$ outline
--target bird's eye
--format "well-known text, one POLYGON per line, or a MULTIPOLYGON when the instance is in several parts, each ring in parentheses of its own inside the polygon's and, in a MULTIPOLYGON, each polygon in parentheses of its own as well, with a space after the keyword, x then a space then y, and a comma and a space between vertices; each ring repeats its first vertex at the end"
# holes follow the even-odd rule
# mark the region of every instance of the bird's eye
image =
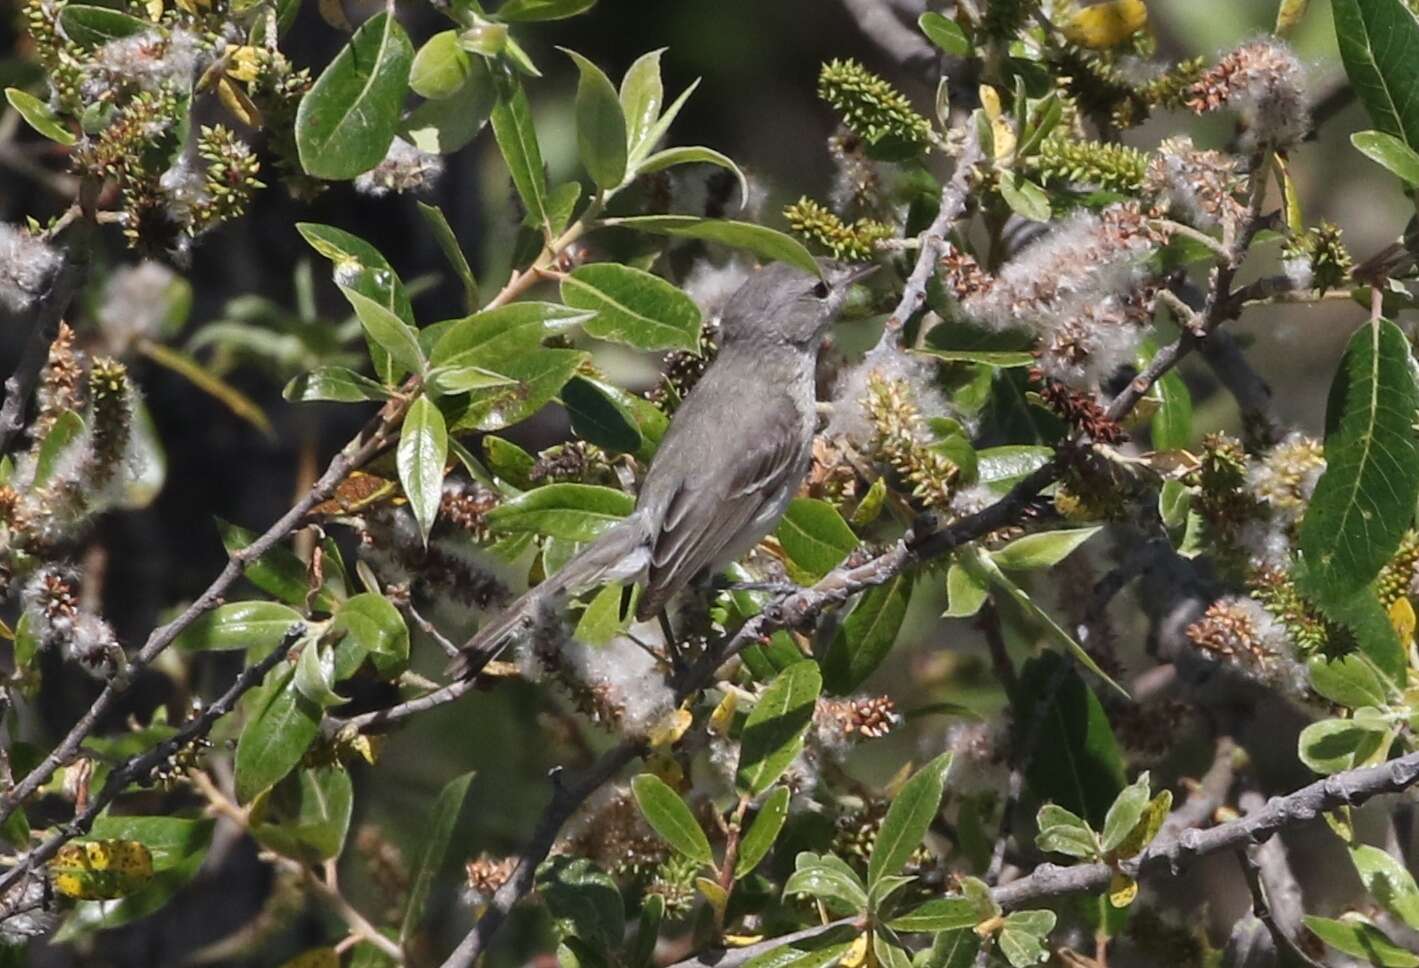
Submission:
POLYGON ((821 281, 815 285, 811 291, 813 296, 818 299, 826 299, 830 292, 830 288, 827 282, 821 281))

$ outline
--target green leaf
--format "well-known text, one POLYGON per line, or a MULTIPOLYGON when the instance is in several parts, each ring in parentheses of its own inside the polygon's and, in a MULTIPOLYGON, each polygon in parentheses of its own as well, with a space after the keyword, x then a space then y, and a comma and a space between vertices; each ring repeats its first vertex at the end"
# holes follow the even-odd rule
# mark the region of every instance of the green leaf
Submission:
POLYGON ((300 761, 319 731, 321 709, 294 688, 295 667, 279 665, 268 677, 260 692, 254 694, 250 716, 239 737, 235 755, 235 785, 238 802, 246 803, 287 775, 300 761))
POLYGON ((1187 448, 1192 442, 1192 419, 1193 409, 1190 393, 1185 382, 1176 370, 1170 370, 1155 384, 1161 397, 1161 404, 1151 420, 1151 434, 1154 448, 1160 450, 1178 450, 1187 448))
POLYGON ((85 424, 79 414, 72 410, 64 410, 54 421, 40 446, 36 457, 32 479, 34 488, 39 488, 49 483, 59 465, 59 460, 85 429, 85 424))
POLYGON ((396 134, 414 52, 408 37, 394 16, 380 12, 361 25, 345 48, 326 67, 299 105, 295 123, 296 145, 303 170, 314 177, 335 180, 351 179, 381 163, 396 134))
POLYGON ((791 794, 787 787, 777 786, 765 799, 747 830, 740 844, 734 872, 735 880, 742 879, 752 872, 769 852, 783 827, 787 814, 791 794))
POLYGON ((589 354, 577 350, 541 349, 521 355, 496 367, 496 373, 515 381, 515 385, 477 389, 459 397, 446 399, 457 401, 455 405, 446 407, 450 430, 500 430, 530 417, 552 400, 589 358, 589 354))
POLYGON ((548 222, 546 181, 542 157, 527 95, 520 82, 510 76, 504 76, 497 85, 498 95, 491 113, 491 121, 495 137, 507 165, 515 187, 528 214, 529 222, 545 229, 548 222))
POLYGON ((965 897, 946 896, 929 900, 887 922, 890 928, 907 933, 927 933, 973 927, 979 919, 975 903, 965 897))
POLYGON ((911 968, 911 957, 889 928, 879 927, 872 935, 872 950, 874 963, 880 968, 911 968))
POLYGON ((948 607, 942 616, 946 618, 968 618, 977 614, 988 598, 989 594, 988 586, 972 575, 969 571, 953 560, 947 570, 946 585, 948 600, 948 607))
POLYGON ((1000 196, 1015 213, 1026 219, 1038 222, 1048 222, 1052 215, 1049 197, 1041 187, 1028 179, 1020 177, 1012 171, 1003 171, 998 182, 1000 196))
POLYGON ((1359 151, 1410 185, 1419 186, 1419 153, 1399 139, 1387 133, 1373 130, 1351 134, 1351 143, 1359 151))
POLYGON ((210 844, 215 824, 212 819, 188 819, 165 816, 120 816, 104 813, 98 817, 88 835, 80 841, 105 840, 128 840, 140 842, 148 849, 155 873, 179 866, 186 858, 205 851, 210 844))
POLYGON ((447 454, 448 435, 443 415, 427 397, 421 395, 411 405, 403 421, 397 451, 397 465, 400 482, 425 543, 439 511, 447 454))
POLYGON ((664 47, 642 55, 632 64, 623 77, 619 92, 619 97, 627 129, 627 140, 631 160, 643 156, 645 152, 637 150, 659 118, 664 94, 660 68, 660 61, 664 47))
POLYGON ((972 44, 962 29, 955 21, 935 12, 926 12, 919 17, 918 24, 923 33, 937 46, 947 53, 959 57, 966 57, 971 54, 972 44))
POLYGON ((341 286, 341 290, 355 311, 367 336, 389 355, 391 359, 410 372, 419 373, 424 369, 424 360, 415 329, 381 304, 354 289, 341 286))
POLYGON ((804 735, 811 723, 822 685, 821 673, 816 663, 806 660, 794 664, 780 672, 764 690, 747 719, 743 728, 736 780, 739 790, 754 797, 765 791, 779 778, 801 749, 804 735))
POLYGON ((1357 845, 1349 848, 1351 857, 1362 882, 1371 895, 1383 907, 1413 930, 1419 930, 1419 887, 1413 874, 1399 861, 1383 850, 1369 845, 1357 845))
POLYGON ((884 877, 897 874, 921 844, 940 807, 945 782, 952 760, 952 754, 948 752, 940 755, 922 767, 902 786, 883 819, 868 862, 868 883, 873 886, 884 877))
POLYGON ((1149 772, 1145 771, 1135 781, 1120 792, 1106 814, 1101 836, 1101 846, 1106 853, 1118 848, 1137 825, 1142 817, 1151 797, 1149 772))
MULTIPOLYGON (((1372 924, 1356 915, 1340 920, 1305 915, 1302 919, 1305 926, 1325 943, 1344 953, 1366 960, 1369 964, 1383 968, 1419 968, 1419 956, 1398 946, 1372 924)), ((1340 0, 1336 0, 1338 11, 1340 0)))
POLYGON ((399 135, 419 149, 431 153, 447 155, 470 143, 489 119, 497 96, 492 74, 483 58, 474 56, 469 62, 467 79, 462 87, 445 98, 424 101, 406 116, 399 126, 399 135))
POLYGON ((867 892, 859 877, 845 862, 831 854, 816 855, 808 852, 797 854, 795 861, 795 871, 786 881, 783 888, 783 895, 808 894, 816 898, 836 901, 853 913, 865 911, 867 904, 867 892))
POLYGON ((509 0, 496 11, 497 19, 507 22, 527 22, 565 19, 587 11, 595 5, 596 0, 509 0))
POLYGON ((92 48, 101 46, 111 41, 140 34, 150 29, 150 24, 141 19, 107 7, 76 4, 66 4, 59 11, 59 24, 64 36, 81 47, 92 48))
POLYGON ((966 928, 938 933, 916 968, 970 968, 974 965, 980 944, 980 937, 972 930, 966 928))
POLYGON ((746 250, 766 259, 783 262, 814 275, 821 275, 820 268, 807 248, 792 237, 764 226, 732 220, 702 218, 688 215, 651 215, 603 219, 603 224, 651 233, 704 240, 746 250))
POLYGON ((835 695, 846 695, 858 689, 885 659, 895 642, 909 605, 913 583, 910 575, 901 572, 883 584, 870 588, 863 594, 834 637, 822 662, 827 691, 835 695))
POLYGON ((1302 592, 1322 606, 1348 598, 1368 584, 1396 550, 1413 516, 1416 498, 1419 494, 1419 452, 1412 429, 1419 398, 1411 372, 1409 343, 1398 327, 1381 318, 1359 329, 1348 345, 1329 397, 1325 446, 1326 465, 1301 524, 1299 541, 1307 572, 1302 592))
POLYGON ((620 402, 604 391, 598 382, 576 375, 562 389, 561 398, 570 418, 573 431, 577 436, 611 453, 637 453, 643 444, 642 436, 634 418, 620 402))
POLYGON ((1102 705, 1067 658, 1056 653, 1043 653, 1028 661, 1021 670, 1018 690, 1012 697, 1016 720, 1016 742, 1023 742, 1024 736, 1036 736, 1035 751, 1024 772, 1030 789, 1039 800, 1052 800, 1096 826, 1101 824, 1112 803, 1125 784, 1123 758, 1102 705))
POLYGON ((335 657, 333 648, 320 648, 316 639, 312 638, 303 647, 296 664, 296 673, 292 685, 305 697, 322 708, 327 708, 343 704, 348 700, 335 692, 333 687, 335 679, 335 657))
POLYGON ((302 620, 302 615, 286 605, 267 601, 248 601, 224 604, 204 614, 185 629, 173 642, 180 649, 195 651, 249 650, 258 655, 268 654, 282 639, 291 627, 302 620))
POLYGON ((1037 910, 1033 911, 1018 911, 1007 915, 997 941, 1000 951, 1014 968, 1022 968, 1047 961, 1050 954, 1044 943, 1047 936, 1054 927, 1057 918, 1053 911, 1037 910))
POLYGON ((1419 102, 1413 95, 1419 88, 1419 17, 1406 6, 1404 0, 1333 0, 1332 9, 1342 62, 1357 93, 1378 129, 1403 140, 1410 147, 1419 150, 1419 102))
POLYGON ((458 319, 443 329, 429 354, 430 361, 436 366, 476 365, 501 373, 503 365, 539 347, 541 339, 566 332, 591 318, 589 313, 557 304, 529 301, 486 310, 458 319))
POLYGON ((34 130, 43 136, 62 145, 71 146, 77 143, 78 138, 48 106, 45 102, 22 90, 11 87, 5 90, 7 101, 34 130))
POLYGON ((1351 719, 1332 718, 1312 723, 1303 729, 1298 739, 1298 758, 1309 768, 1322 775, 1329 775, 1378 761, 1388 749, 1391 735, 1384 717, 1371 707, 1361 707, 1351 719))
POLYGON ((351 660, 342 661, 337 668, 337 678, 344 678, 352 674, 364 658, 368 657, 378 673, 386 679, 393 679, 407 668, 410 652, 410 634, 402 615, 387 598, 371 591, 353 596, 339 607, 332 617, 331 635, 345 635, 338 648, 340 652, 352 656, 351 660))
POLYGON ((621 609, 623 586, 612 582, 602 587, 587 605, 576 625, 573 636, 577 641, 596 646, 605 645, 624 630, 625 623, 622 619, 621 609))
POLYGON ((1051 460, 1053 456, 1052 448, 1030 445, 1005 445, 997 447, 984 449, 977 452, 977 482, 998 494, 1005 494, 1019 481, 1051 460))
POLYGON ((466 309, 470 312, 476 311, 480 299, 477 281, 452 229, 439 206, 418 202, 418 209, 431 230, 438 245, 464 288, 466 309))
POLYGON ((336 366, 323 366, 306 373, 299 374, 289 382, 283 390, 283 398, 293 402, 328 401, 345 403, 384 400, 390 398, 391 394, 387 388, 363 375, 344 367, 336 366))
POLYGON ((626 178, 628 149, 626 122, 616 89, 603 71, 583 55, 564 47, 558 47, 575 62, 580 74, 575 100, 578 148, 581 161, 594 183, 603 190, 617 189, 626 178))
POLYGON ((655 949, 657 944, 665 906, 663 897, 656 894, 647 894, 643 899, 635 938, 630 949, 627 953, 626 964, 629 968, 653 968, 655 949))
POLYGON ((840 565, 859 544, 857 537, 835 508, 826 501, 810 498, 796 498, 791 501, 776 530, 775 535, 787 556, 790 576, 802 584, 813 584, 840 565))
POLYGON ((518 489, 525 490, 531 487, 530 474, 535 464, 535 458, 516 444, 502 438, 490 435, 483 438, 483 452, 489 467, 499 478, 518 489))
MULTIPOLYGON (((543 898, 560 934, 568 935, 593 947, 592 957, 606 965, 613 950, 619 950, 625 929, 624 903, 615 881, 588 859, 563 856, 552 857, 539 868, 536 881, 539 895, 543 898)), ((584 958, 581 965, 588 965, 584 958)))
POLYGON ((1074 660, 1126 697, 1126 690, 1105 673, 1089 653, 1020 587, 997 566, 992 558, 981 554, 975 546, 968 546, 958 551, 957 560, 979 580, 988 582, 1006 593, 1029 617, 1042 626, 1048 636, 1072 654, 1074 660))
POLYGON ((644 350, 678 349, 698 353, 701 322, 700 311, 692 299, 671 283, 643 270, 614 263, 596 263, 577 268, 561 281, 561 296, 568 306, 596 314, 583 324, 584 331, 597 338, 623 343, 644 350))
MULTIPOLYGON (((1375 588, 1371 585, 1343 599, 1328 599, 1316 602, 1325 618, 1338 625, 1353 638, 1355 648, 1370 661, 1374 669, 1392 683, 1404 682, 1407 664, 1407 654, 1385 609, 1379 601, 1375 588)), ((1312 595, 1312 581, 1303 567, 1297 570, 1297 583, 1305 595, 1312 595)))
POLYGON ((1101 526, 1036 533, 1019 538, 997 551, 990 553, 990 559, 1000 568, 1012 570, 1037 570, 1050 568, 1062 561, 1102 528, 1101 526))
POLYGON ((477 366, 458 366, 431 369, 424 380, 429 392, 439 396, 454 396, 476 390, 501 387, 513 387, 518 385, 517 381, 504 375, 477 366))
POLYGON ((715 165, 734 174, 740 186, 741 209, 747 204, 749 189, 746 177, 741 169, 731 158, 716 150, 701 146, 682 146, 669 148, 648 156, 638 164, 636 170, 637 174, 646 174, 656 172, 680 165, 701 163, 715 165))
POLYGON ((264 804, 260 812, 264 819, 252 829, 253 837, 263 846, 309 863, 316 863, 338 857, 344 847, 353 810, 353 789, 349 773, 339 764, 302 768, 295 777, 296 782, 283 784, 274 791, 271 799, 264 804))
POLYGON ((787 943, 757 956, 744 963, 743 968, 831 968, 839 963, 857 936, 858 930, 848 924, 828 928, 807 938, 787 943))
MULTIPOLYGON (((268 549, 260 558, 247 564, 243 576, 257 587, 291 605, 304 607, 310 594, 307 565, 288 548, 278 544, 268 549)), ((249 546, 256 537, 255 533, 230 523, 218 519, 217 524, 225 550, 231 554, 249 546)), ((319 611, 332 611, 338 604, 344 593, 338 594, 332 582, 327 580, 311 599, 311 604, 319 611)))
POLYGON ((472 69, 471 56, 460 47, 456 30, 447 30, 435 34, 422 46, 414 57, 409 76, 409 87, 417 94, 428 99, 439 100, 450 97, 459 91, 468 80, 472 69))
POLYGON ((657 146, 666 135, 671 125, 690 97, 700 84, 700 79, 695 80, 670 104, 654 122, 630 154, 629 163, 634 167, 657 146))
POLYGON ((663 781, 653 774, 645 773, 635 777, 631 783, 633 795, 645 819, 661 838, 682 855, 702 865, 711 866, 714 861, 708 839, 688 806, 680 796, 663 781))
POLYGON ((913 348, 913 351, 939 359, 946 362, 962 362, 979 363, 1001 368, 1020 367, 1033 365, 1037 359, 1032 352, 1021 350, 956 349, 943 349, 928 346, 913 348))
POLYGON ((1038 835, 1035 842, 1040 849, 1049 852, 1062 853, 1075 858, 1086 859, 1098 857, 1102 852, 1098 836, 1083 818, 1059 805, 1050 803, 1041 807, 1037 816, 1038 835))
POLYGON ((1388 701, 1388 691, 1369 661, 1363 655, 1352 654, 1333 659, 1317 656, 1309 660, 1308 667, 1310 685, 1318 694, 1334 703, 1354 709, 1365 706, 1382 706, 1388 701))
POLYGON ((441 789, 421 829, 425 837, 411 876, 409 891, 399 937, 401 947, 412 935, 426 914, 425 905, 435 879, 448 859, 450 842, 474 775, 470 772, 454 778, 441 789))
POLYGON ((503 533, 533 533, 574 542, 590 542, 633 511, 635 500, 624 492, 601 486, 569 483, 560 483, 541 487, 514 498, 489 512, 486 520, 492 530, 503 533))
MULTIPOLYGON (((334 281, 344 289, 353 290, 383 306, 404 322, 412 325, 414 319, 410 300, 400 278, 379 251, 365 240, 334 227, 315 223, 297 223, 296 228, 315 251, 332 262, 334 281)), ((384 382, 392 384, 396 378, 393 362, 383 348, 366 336, 376 376, 384 382)))

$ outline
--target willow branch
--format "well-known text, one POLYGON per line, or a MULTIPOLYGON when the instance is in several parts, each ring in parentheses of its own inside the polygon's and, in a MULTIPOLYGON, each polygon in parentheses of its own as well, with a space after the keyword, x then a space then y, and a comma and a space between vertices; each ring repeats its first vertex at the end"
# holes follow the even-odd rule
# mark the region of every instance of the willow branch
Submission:
MULTIPOLYGON (((1241 850, 1250 845, 1263 843, 1284 829, 1314 820, 1325 812, 1346 805, 1357 805, 1377 796, 1402 792, 1419 783, 1419 751, 1377 766, 1357 768, 1318 781, 1283 797, 1274 797, 1256 812, 1206 830, 1188 829, 1175 838, 1160 837, 1139 859, 1122 865, 1125 872, 1143 881, 1156 873, 1177 874, 1197 858, 1221 852, 1241 850)), ((1114 870, 1107 864, 1097 863, 1063 867, 1045 863, 1026 877, 992 889, 992 899, 1008 912, 1075 894, 1102 891, 1108 887, 1114 870)), ((847 918, 748 948, 709 951, 677 963, 668 968, 737 968, 756 955, 792 940, 809 940, 837 927, 855 924, 855 918, 847 918)))
POLYGON ((397 399, 386 406, 377 422, 373 422, 338 453, 312 488, 278 520, 248 546, 232 554, 220 574, 177 618, 153 631, 137 654, 131 657, 123 674, 111 678, 94 702, 63 739, 32 771, 0 795, 0 823, 49 780, 55 771, 77 757, 82 744, 136 676, 166 650, 178 636, 204 614, 221 603, 225 594, 250 565, 296 529, 315 506, 331 497, 341 481, 384 448, 403 414, 404 404, 397 399))
MULTIPOLYGON (((37 846, 21 855, 0 879, 0 897, 4 896, 19 881, 55 856, 64 844, 87 833, 100 813, 133 783, 145 780, 154 770, 196 739, 204 737, 218 720, 232 711, 240 698, 263 680, 266 674, 284 659, 289 651, 305 632, 304 623, 294 623, 273 651, 259 662, 245 669, 223 695, 175 732, 173 736, 130 758, 110 773, 103 787, 82 812, 37 846)), ((7 904, 0 907, 0 921, 13 913, 7 904)))

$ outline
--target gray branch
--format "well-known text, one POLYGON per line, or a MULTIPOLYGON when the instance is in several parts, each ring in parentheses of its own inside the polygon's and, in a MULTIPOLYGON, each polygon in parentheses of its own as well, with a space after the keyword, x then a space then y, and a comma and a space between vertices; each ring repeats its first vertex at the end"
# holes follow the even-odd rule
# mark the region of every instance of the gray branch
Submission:
MULTIPOLYGON (((65 843, 88 832, 99 814, 131 784, 147 779, 155 769, 191 742, 206 735, 217 720, 231 712, 244 694, 262 681, 266 674, 280 662, 305 633, 304 623, 296 623, 291 626, 275 649, 259 662, 245 669, 223 695, 183 726, 171 737, 126 761, 110 773, 104 785, 81 813, 40 844, 22 855, 0 878, 0 897, 4 897, 20 880, 54 857, 65 843)), ((14 914, 9 902, 0 906, 0 922, 14 914)))
MULTIPOLYGON (((1257 810, 1238 819, 1206 830, 1188 829, 1175 837, 1158 839, 1137 861, 1123 865, 1125 871, 1141 880, 1160 872, 1175 875, 1199 857, 1265 843, 1282 829, 1304 823, 1340 806, 1360 804, 1374 797, 1403 791, 1419 782, 1419 751, 1378 766, 1358 768, 1320 780, 1283 797, 1274 797, 1257 810)), ((1064 867, 1046 863, 1024 878, 992 889, 992 898, 1007 912, 1074 894, 1101 891, 1108 887, 1113 871, 1108 864, 1098 863, 1064 867)), ((808 940, 836 927, 853 924, 855 918, 845 918, 814 929, 812 934, 797 933, 747 948, 709 951, 680 962, 669 968, 736 968, 756 956, 789 940, 808 940)))

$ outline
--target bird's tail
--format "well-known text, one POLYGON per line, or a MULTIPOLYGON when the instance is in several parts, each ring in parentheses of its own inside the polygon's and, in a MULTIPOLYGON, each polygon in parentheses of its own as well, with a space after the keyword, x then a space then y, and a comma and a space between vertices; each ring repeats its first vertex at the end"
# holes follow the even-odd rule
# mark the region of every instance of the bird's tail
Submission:
POLYGON ((560 609, 567 599, 604 582, 629 579, 644 569, 640 559, 646 555, 641 527, 637 519, 630 518, 609 529, 555 573, 523 594, 496 616, 487 621, 461 649, 459 655, 448 666, 448 674, 458 679, 473 677, 511 644, 528 634, 539 619, 539 613, 560 609))

